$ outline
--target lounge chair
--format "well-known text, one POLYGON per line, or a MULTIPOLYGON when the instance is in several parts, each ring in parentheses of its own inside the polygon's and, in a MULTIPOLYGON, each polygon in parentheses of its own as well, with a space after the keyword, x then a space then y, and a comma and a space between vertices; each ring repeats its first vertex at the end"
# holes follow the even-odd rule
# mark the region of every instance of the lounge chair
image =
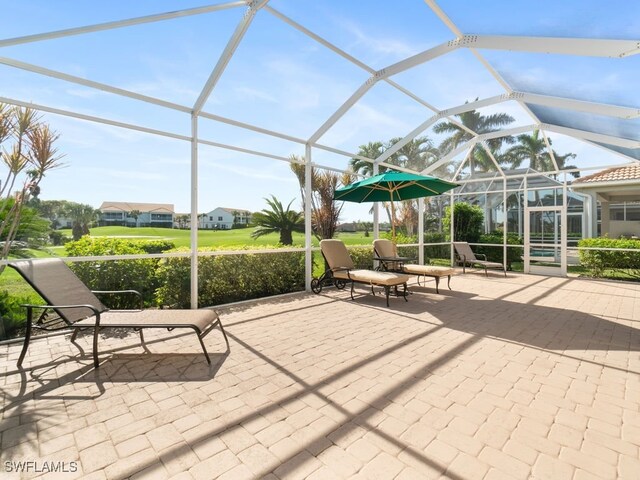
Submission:
POLYGON ((472 267, 476 265, 484 269, 485 275, 488 277, 487 268, 494 268, 502 270, 506 278, 507 275, 505 266, 501 263, 487 261, 486 255, 480 254, 475 255, 470 246, 467 242, 454 242, 454 247, 458 258, 463 267, 463 273, 466 273, 466 266, 468 265, 472 267), (479 260, 476 256, 482 256, 485 260, 479 260))
POLYGON ((94 366, 98 369, 98 332, 104 328, 131 328, 139 332, 141 340, 144 345, 143 328, 166 328, 170 331, 177 328, 191 328, 196 334, 208 363, 212 363, 202 339, 218 325, 223 334, 228 350, 229 343, 221 322, 216 312, 208 309, 194 310, 142 310, 142 296, 134 290, 116 291, 91 291, 84 284, 61 259, 48 259, 15 261, 8 264, 24 278, 44 300, 47 305, 25 305, 27 312, 26 332, 23 347, 16 365, 21 366, 28 348, 33 327, 48 331, 64 329, 73 329, 71 341, 74 342, 80 329, 93 329, 93 354, 94 366), (97 298, 96 294, 123 294, 134 295, 139 299, 140 310, 110 310, 97 298), (34 309, 43 311, 34 324, 34 309), (48 317, 51 310, 58 315, 54 318, 48 317))
POLYGON ((386 271, 394 271, 417 276, 418 285, 420 285, 420 277, 431 277, 435 279, 436 293, 439 293, 439 284, 440 278, 446 276, 448 279, 447 287, 451 290, 450 283, 451 277, 455 272, 454 268, 442 266, 423 265, 412 263, 405 263, 404 259, 398 255, 397 247, 392 241, 385 239, 378 239, 373 242, 374 251, 376 256, 374 259, 380 260, 381 268, 386 271), (393 260, 396 258, 400 260, 393 260))
POLYGON ((347 249, 343 242, 339 240, 326 240, 320 242, 321 252, 330 268, 319 278, 313 278, 311 287, 314 292, 319 293, 322 289, 323 284, 328 281, 334 281, 339 288, 344 286, 347 282, 351 282, 351 296, 353 300, 354 284, 359 283, 369 285, 373 292, 373 287, 383 287, 385 292, 387 308, 389 304, 389 298, 392 287, 396 293, 399 286, 403 286, 402 296, 407 302, 407 283, 409 276, 404 274, 388 272, 383 272, 365 269, 356 269, 347 249))

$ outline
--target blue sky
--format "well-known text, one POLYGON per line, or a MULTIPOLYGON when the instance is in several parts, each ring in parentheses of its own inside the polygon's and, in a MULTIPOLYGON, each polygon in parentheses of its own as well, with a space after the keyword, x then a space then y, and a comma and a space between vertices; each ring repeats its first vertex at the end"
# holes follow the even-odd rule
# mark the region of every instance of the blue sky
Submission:
MULTIPOLYGON (((307 139, 370 75, 265 11, 260 11, 205 106, 204 111, 307 139)), ((1 55, 191 107, 245 10, 241 7, 197 16, 2 48, 1 55)), ((59 147, 67 167, 50 173, 42 185, 42 199, 66 199, 98 206, 103 201, 173 203, 179 213, 190 211, 190 143, 47 113, 45 118, 61 135, 59 147)), ((271 0, 270 6, 377 70, 455 37, 422 0, 390 2, 363 0, 271 0)), ((439 5, 464 33, 593 37, 640 39, 640 6, 633 1, 541 1, 537 2, 442 0, 439 5)), ((480 52, 515 89, 636 107, 640 106, 637 83, 640 55, 621 60, 492 51, 480 52)), ((264 197, 273 194, 284 202, 300 206, 298 185, 286 162, 207 146, 200 146, 199 212, 222 206, 256 211, 265 207, 264 197)), ((83 113, 189 136, 189 115, 0 65, 0 96, 83 113)), ((3 39, 200 6, 203 2, 177 1, 96 2, 33 0, 3 3, 3 39)), ((434 113, 382 81, 378 83, 319 140, 323 144, 354 153, 362 143, 405 135, 434 113)), ((463 48, 392 78, 437 108, 446 108, 505 92, 469 51, 463 48)), ((202 119, 198 127, 201 138, 286 157, 305 153, 301 145, 202 119)), ((586 144, 556 134, 552 138, 556 151, 577 153, 579 166, 618 164, 623 159, 586 144)), ((505 110, 517 119, 513 126, 533 123, 517 104, 504 104, 483 110, 484 114, 505 110)), ((346 167, 349 158, 314 149, 313 161, 336 168, 346 167)), ((368 206, 345 204, 343 220, 368 219, 368 206)), ((439 140, 431 130, 424 133, 439 140)))

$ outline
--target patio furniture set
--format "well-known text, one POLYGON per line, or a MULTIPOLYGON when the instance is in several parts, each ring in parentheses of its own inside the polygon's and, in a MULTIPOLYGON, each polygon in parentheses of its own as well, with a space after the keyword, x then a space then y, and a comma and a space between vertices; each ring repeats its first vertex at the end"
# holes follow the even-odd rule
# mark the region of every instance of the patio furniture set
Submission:
MULTIPOLYGON (((60 258, 23 260, 9 263, 45 301, 46 305, 24 305, 27 312, 26 332, 22 350, 16 365, 21 367, 28 349, 33 329, 51 331, 72 329, 71 342, 75 342, 80 329, 93 329, 93 361, 95 368, 99 368, 98 345, 98 335, 101 330, 107 328, 128 328, 138 332, 144 346, 143 330, 148 328, 189 329, 195 333, 208 363, 212 364, 202 338, 219 326, 229 351, 229 342, 218 314, 213 309, 183 310, 143 309, 141 293, 133 290, 115 291, 91 291, 60 258), (109 310, 95 294, 116 295, 133 295, 139 300, 139 308, 134 310, 109 310), (40 312, 36 319, 35 312, 40 312)), ((410 258, 398 256, 396 244, 388 240, 378 239, 373 242, 374 258, 381 263, 377 269, 357 269, 343 241, 326 239, 320 242, 321 252, 329 268, 318 278, 312 279, 311 288, 316 293, 320 293, 323 287, 331 284, 342 290, 350 282, 352 300, 355 283, 369 285, 375 296, 374 287, 383 287, 388 308, 390 295, 401 296, 407 301, 407 283, 411 275, 417 275, 419 285, 421 276, 435 278, 437 294, 440 277, 447 276, 449 290, 451 275, 455 272, 454 268, 410 263, 410 258)), ((476 259, 469 245, 463 242, 455 242, 454 246, 463 265, 479 265, 487 272, 487 268, 504 268, 502 264, 476 259)))
MULTIPOLYGON (((379 265, 375 270, 369 269, 356 269, 353 261, 344 243, 339 240, 327 239, 320 242, 321 252, 328 266, 325 272, 319 277, 312 280, 311 287, 315 293, 321 293, 323 286, 332 285, 339 289, 345 288, 347 281, 351 283, 351 298, 353 299, 354 285, 358 283, 370 286, 375 296, 374 286, 384 288, 387 308, 389 304, 389 297, 393 291, 396 296, 402 296, 407 302, 407 283, 411 275, 416 275, 419 286, 421 277, 429 277, 434 278, 436 286, 436 293, 439 293, 439 282, 442 277, 447 277, 447 287, 451 289, 450 283, 451 277, 455 272, 454 268, 442 266, 426 265, 411 263, 412 258, 399 256, 395 243, 386 239, 378 239, 373 241, 374 259, 378 261, 379 265), (401 295, 397 290, 402 287, 401 295)), ((453 242, 456 253, 457 262, 462 264, 464 274, 467 266, 483 268, 488 277, 487 268, 498 268, 506 272, 503 264, 477 259, 467 242, 453 242)))

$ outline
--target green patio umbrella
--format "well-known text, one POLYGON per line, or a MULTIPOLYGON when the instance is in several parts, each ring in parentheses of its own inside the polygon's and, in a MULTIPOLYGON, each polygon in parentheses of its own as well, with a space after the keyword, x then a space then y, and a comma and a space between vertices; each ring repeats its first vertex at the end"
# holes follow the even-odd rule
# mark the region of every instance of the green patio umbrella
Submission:
POLYGON ((335 191, 334 200, 340 200, 361 203, 368 202, 391 201, 391 210, 392 236, 395 240, 395 208, 393 202, 439 195, 460 185, 437 178, 398 171, 387 171, 387 172, 361 180, 335 191))

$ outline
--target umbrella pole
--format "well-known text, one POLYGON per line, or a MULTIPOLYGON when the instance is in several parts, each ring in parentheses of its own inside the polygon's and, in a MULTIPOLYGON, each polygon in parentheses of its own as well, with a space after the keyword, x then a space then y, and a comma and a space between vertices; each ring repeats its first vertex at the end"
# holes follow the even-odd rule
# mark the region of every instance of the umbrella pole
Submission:
POLYGON ((393 194, 391 194, 391 218, 392 236, 392 240, 394 244, 396 243, 395 228, 395 210, 393 198, 393 194))

